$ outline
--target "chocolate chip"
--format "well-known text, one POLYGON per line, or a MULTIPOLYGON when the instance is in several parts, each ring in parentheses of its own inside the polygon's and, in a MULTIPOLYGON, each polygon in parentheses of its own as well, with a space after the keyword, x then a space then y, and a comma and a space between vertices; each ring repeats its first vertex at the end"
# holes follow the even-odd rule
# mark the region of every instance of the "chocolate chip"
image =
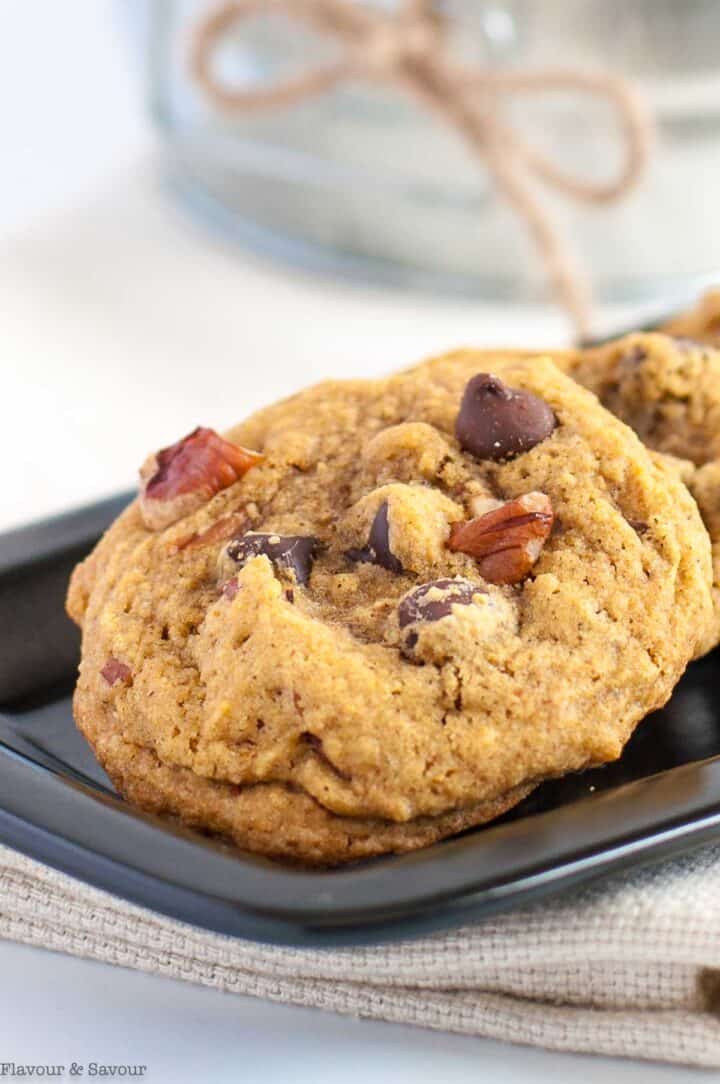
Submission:
POLYGON ((636 344, 621 354, 619 361, 621 366, 625 369, 633 369, 638 367, 644 363, 648 358, 647 350, 644 346, 636 344))
POLYGON ((471 605, 476 594, 487 594, 486 589, 482 585, 461 579, 440 579, 422 584, 412 590, 401 600, 398 610, 399 626, 403 628, 410 624, 421 622, 434 622, 451 615, 453 605, 471 605))
POLYGON ((383 502, 378 509, 369 532, 368 543, 365 547, 347 550, 345 555, 352 560, 363 563, 374 563, 392 572, 400 573, 404 570, 400 561, 391 551, 389 539, 389 511, 387 502, 383 502))
POLYGON ((498 461, 511 458, 528 451, 551 434, 557 423, 553 411, 545 401, 527 391, 509 388, 493 374, 480 373, 473 377, 466 386, 455 426, 455 434, 461 446, 477 458, 498 461))
POLYGON ((230 542, 227 547, 227 555, 242 567, 247 561, 256 556, 263 555, 268 557, 276 569, 292 573, 297 583, 302 586, 307 586, 315 559, 323 544, 314 536, 282 536, 275 534, 249 533, 230 542))

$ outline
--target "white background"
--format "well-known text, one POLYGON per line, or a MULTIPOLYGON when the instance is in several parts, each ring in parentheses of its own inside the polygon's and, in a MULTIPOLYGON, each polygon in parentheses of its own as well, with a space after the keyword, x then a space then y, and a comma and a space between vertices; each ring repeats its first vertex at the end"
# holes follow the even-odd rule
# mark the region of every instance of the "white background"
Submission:
MULTIPOLYGON (((171 441, 198 423, 223 427, 260 404, 324 376, 379 372, 461 343, 541 343, 562 342, 563 321, 550 313, 511 314, 462 303, 365 290, 284 272, 208 237, 165 198, 158 176, 155 141, 143 111, 142 65, 118 23, 118 8, 104 0, 0 0, 0 378, 1 528, 128 486, 148 450, 171 441)), ((241 998, 1 943, 0 1061, 147 1063, 147 1081, 375 1082, 396 1081, 432 1082, 653 1081, 697 1079, 690 1071, 566 1055, 353 1020, 241 998)))

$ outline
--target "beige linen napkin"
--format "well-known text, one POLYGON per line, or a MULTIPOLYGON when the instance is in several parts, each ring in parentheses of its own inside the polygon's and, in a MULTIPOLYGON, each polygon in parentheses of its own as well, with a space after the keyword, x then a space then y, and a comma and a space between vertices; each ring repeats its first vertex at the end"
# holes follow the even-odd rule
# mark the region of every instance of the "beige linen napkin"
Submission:
POLYGON ((678 860, 573 892, 553 901, 473 924, 452 932, 368 948, 313 950, 268 946, 212 934, 144 910, 53 871, 6 848, 0 848, 0 937, 244 994, 350 1014, 547 1047, 720 1067, 720 845, 678 860))

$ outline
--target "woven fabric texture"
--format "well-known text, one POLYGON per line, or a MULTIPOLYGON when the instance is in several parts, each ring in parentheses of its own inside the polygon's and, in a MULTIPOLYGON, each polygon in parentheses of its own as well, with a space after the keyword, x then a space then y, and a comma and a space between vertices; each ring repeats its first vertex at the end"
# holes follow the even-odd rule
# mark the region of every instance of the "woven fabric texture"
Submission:
POLYGON ((0 937, 239 993, 343 1013, 564 1050, 589 1052, 720 1067, 720 847, 716 846, 626 877, 586 888, 546 903, 433 936, 367 948, 312 950, 268 946, 213 934, 144 910, 0 847, 0 937))

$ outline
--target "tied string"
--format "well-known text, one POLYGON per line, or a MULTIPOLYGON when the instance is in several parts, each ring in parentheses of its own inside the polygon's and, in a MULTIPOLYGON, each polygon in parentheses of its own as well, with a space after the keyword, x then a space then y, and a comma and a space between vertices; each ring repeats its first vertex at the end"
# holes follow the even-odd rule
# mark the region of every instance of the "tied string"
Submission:
POLYGON ((192 42, 191 67, 196 80, 216 106, 228 111, 256 110, 293 105, 313 95, 329 92, 344 81, 360 79, 390 84, 408 93, 453 126, 485 165, 496 187, 524 222, 545 264, 559 301, 568 312, 580 337, 589 334, 592 295, 587 278, 577 263, 565 237, 537 192, 538 182, 572 199, 589 204, 604 204, 620 199, 634 186, 648 162, 653 125, 632 90, 622 79, 609 74, 558 68, 514 72, 464 69, 455 62, 444 45, 443 22, 432 9, 432 0, 404 0, 396 13, 379 12, 347 0, 233 0, 210 12, 198 26, 192 42), (601 182, 572 175, 532 146, 500 116, 500 100, 515 95, 536 95, 547 92, 580 93, 602 98, 615 109, 623 158, 615 178, 601 182), (226 86, 215 77, 212 60, 219 41, 239 22, 253 15, 280 14, 304 23, 319 33, 343 43, 341 59, 273 85, 250 90, 226 86))

